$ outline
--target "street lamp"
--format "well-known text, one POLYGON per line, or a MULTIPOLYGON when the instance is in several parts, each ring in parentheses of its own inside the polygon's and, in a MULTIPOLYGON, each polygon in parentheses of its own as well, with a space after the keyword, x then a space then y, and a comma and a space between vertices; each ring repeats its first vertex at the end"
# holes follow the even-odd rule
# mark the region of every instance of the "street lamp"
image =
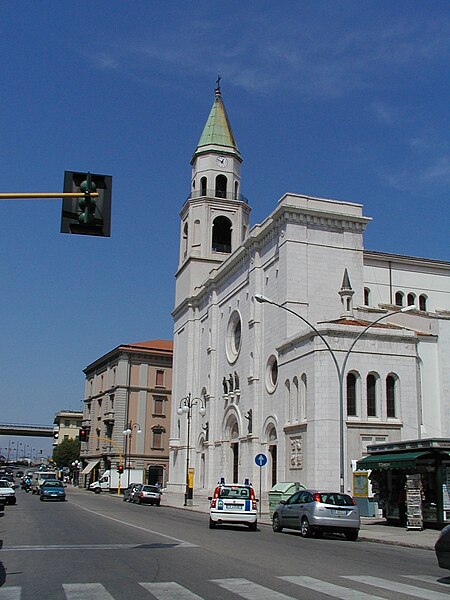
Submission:
POLYGON ((81 464, 80 460, 75 460, 72 464, 72 485, 76 488, 79 484, 79 471, 81 464))
POLYGON ((330 353, 337 371, 339 383, 339 408, 340 416, 339 420, 340 430, 339 453, 340 475, 340 492, 345 494, 344 485, 345 459, 344 452, 344 378, 346 366, 349 356, 358 340, 372 327, 383 319, 401 312, 408 312, 417 308, 414 304, 385 314, 368 324, 356 337, 345 354, 342 365, 339 364, 335 353, 325 338, 314 325, 301 315, 286 306, 280 304, 261 294, 255 294, 254 299, 260 303, 267 303, 276 306, 297 317, 310 327, 321 339, 330 353))
POLYGON ((137 428, 137 433, 140 434, 141 430, 139 423, 134 423, 133 425, 131 421, 128 424, 127 428, 123 431, 123 435, 126 436, 125 443, 125 467, 127 470, 127 487, 130 483, 130 479, 131 457, 131 440, 133 428, 137 428), (127 457, 128 459, 128 467, 127 464, 127 457))
POLYGON ((192 505, 193 501, 193 482, 190 486, 189 468, 190 448, 191 418, 193 406, 200 404, 199 413, 202 417, 206 414, 206 410, 203 398, 191 398, 190 392, 188 395, 180 400, 180 404, 176 414, 180 415, 187 414, 187 442, 186 465, 186 473, 185 482, 186 482, 184 506, 192 505))

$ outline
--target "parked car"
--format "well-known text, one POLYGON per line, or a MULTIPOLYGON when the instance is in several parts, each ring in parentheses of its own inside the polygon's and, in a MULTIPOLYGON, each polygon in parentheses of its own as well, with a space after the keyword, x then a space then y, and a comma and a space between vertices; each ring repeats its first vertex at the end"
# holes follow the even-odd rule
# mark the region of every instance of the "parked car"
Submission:
POLYGON ((10 481, 4 479, 0 479, 0 502, 7 504, 16 505, 16 500, 15 491, 12 486, 10 481))
POLYGON ((1 479, 8 481, 11 485, 11 486, 14 490, 16 488, 16 484, 14 476, 11 474, 5 474, 1 476, 1 479))
POLYGON ((123 501, 129 501, 131 502, 133 492, 135 491, 136 487, 141 485, 143 484, 135 483, 130 483, 127 488, 124 489, 123 494, 123 501))
POLYGON ((281 532, 283 528, 287 528, 300 530, 302 537, 321 537, 324 532, 333 533, 343 533, 348 540, 357 540, 360 527, 360 512, 353 498, 346 494, 307 489, 296 492, 286 500, 282 500, 273 513, 272 524, 273 532, 281 532))
POLYGON ((209 497, 210 502, 210 513, 209 528, 214 528, 218 525, 225 524, 246 524, 252 530, 257 530, 257 502, 253 488, 250 484, 226 484, 222 482, 215 488, 213 497, 209 497))
POLYGON ((159 506, 161 502, 161 492, 160 488, 152 485, 138 484, 133 492, 131 497, 131 501, 138 504, 150 504, 159 506))
POLYGON ((435 545, 435 551, 439 566, 442 568, 450 570, 450 525, 447 525, 441 532, 439 537, 435 545))
POLYGON ((66 501, 66 495, 63 483, 57 480, 45 480, 41 485, 39 489, 39 495, 41 501, 47 500, 53 500, 66 501))

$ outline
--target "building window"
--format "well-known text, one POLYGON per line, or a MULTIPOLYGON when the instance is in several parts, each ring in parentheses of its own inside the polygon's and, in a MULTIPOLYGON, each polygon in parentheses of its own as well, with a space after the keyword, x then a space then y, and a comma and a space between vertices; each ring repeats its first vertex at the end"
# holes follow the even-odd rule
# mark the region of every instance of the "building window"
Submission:
POLYGON ((374 417, 377 415, 376 410, 376 377, 372 374, 368 374, 366 382, 367 404, 367 417, 374 417))
POLYGON ((164 439, 165 429, 160 426, 156 426, 152 428, 152 449, 163 449, 164 447, 164 439))
POLYGON ((215 196, 218 198, 226 198, 227 196, 227 180, 226 176, 222 175, 218 175, 216 178, 216 185, 215 196))
POLYGON ((275 391, 277 385, 278 379, 278 365, 277 358, 273 355, 271 355, 268 360, 266 368, 266 386, 267 390, 271 393, 271 392, 275 391))
POLYGON ((241 346, 241 334, 242 332, 241 319, 240 315, 238 311, 234 311, 231 315, 228 323, 226 341, 226 352, 227 358, 229 363, 233 364, 236 360, 239 354, 241 346))
POLYGON ((65 420, 64 423, 64 427, 70 427, 70 420, 65 420))
POLYGON ((357 416, 356 405, 356 377, 354 373, 349 373, 347 376, 347 416, 357 416))
POLYGON ((81 420, 77 420, 76 423, 76 427, 78 428, 82 427, 82 422, 81 420))
POLYGON ((419 296, 419 310, 423 311, 427 311, 427 297, 423 294, 419 296))
POLYGON ((200 182, 201 190, 201 196, 206 196, 207 192, 207 179, 206 177, 202 177, 200 182))
POLYGON ((165 387, 165 371, 163 370, 156 370, 156 387, 165 387))
POLYGON ((399 291, 395 293, 395 305, 398 306, 403 307, 404 303, 404 296, 403 292, 399 291))
POLYGON ((231 253, 231 238, 232 224, 228 217, 220 216, 213 220, 212 243, 212 252, 231 253))
POLYGON ((364 288, 364 305, 366 306, 370 306, 370 289, 368 288, 364 288))
POLYGON ((407 296, 407 306, 411 306, 416 304, 416 298, 415 294, 411 293, 410 292, 407 296))
POLYGON ((69 436, 68 435, 64 435, 64 441, 69 440, 69 436))
POLYGON ((396 380, 393 375, 389 375, 386 379, 386 410, 388 418, 396 418, 396 403, 395 399, 396 385, 396 380))
POLYGON ((183 245, 183 254, 184 258, 187 254, 188 248, 188 223, 186 222, 183 229, 182 243, 183 245))
POLYGON ((162 396, 154 396, 153 399, 153 415, 156 416, 166 416, 165 407, 166 398, 162 396))

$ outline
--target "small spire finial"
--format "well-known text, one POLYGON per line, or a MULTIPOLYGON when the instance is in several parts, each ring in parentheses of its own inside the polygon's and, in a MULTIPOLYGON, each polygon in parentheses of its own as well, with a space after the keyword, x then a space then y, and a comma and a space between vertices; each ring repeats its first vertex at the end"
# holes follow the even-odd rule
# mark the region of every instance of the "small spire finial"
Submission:
POLYGON ((220 84, 221 77, 219 73, 216 82, 216 86, 215 91, 216 95, 221 95, 220 84))

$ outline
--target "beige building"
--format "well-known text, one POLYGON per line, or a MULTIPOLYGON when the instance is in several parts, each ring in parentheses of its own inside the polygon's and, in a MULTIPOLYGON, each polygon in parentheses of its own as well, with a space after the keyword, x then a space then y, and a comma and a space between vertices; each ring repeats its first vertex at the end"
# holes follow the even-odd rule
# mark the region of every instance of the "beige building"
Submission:
POLYGON ((82 423, 83 413, 79 411, 63 410, 55 414, 54 423, 54 441, 53 445, 59 445, 63 440, 79 439, 79 434, 82 423))
POLYGON ((116 469, 120 463, 124 466, 124 480, 127 484, 127 469, 144 469, 144 481, 165 486, 169 459, 169 435, 172 377, 173 342, 165 340, 152 340, 133 344, 120 345, 86 367, 84 371, 86 377, 83 419, 83 427, 87 432, 88 441, 82 442, 81 455, 84 465, 82 471, 85 485, 94 480, 107 469, 116 469))

